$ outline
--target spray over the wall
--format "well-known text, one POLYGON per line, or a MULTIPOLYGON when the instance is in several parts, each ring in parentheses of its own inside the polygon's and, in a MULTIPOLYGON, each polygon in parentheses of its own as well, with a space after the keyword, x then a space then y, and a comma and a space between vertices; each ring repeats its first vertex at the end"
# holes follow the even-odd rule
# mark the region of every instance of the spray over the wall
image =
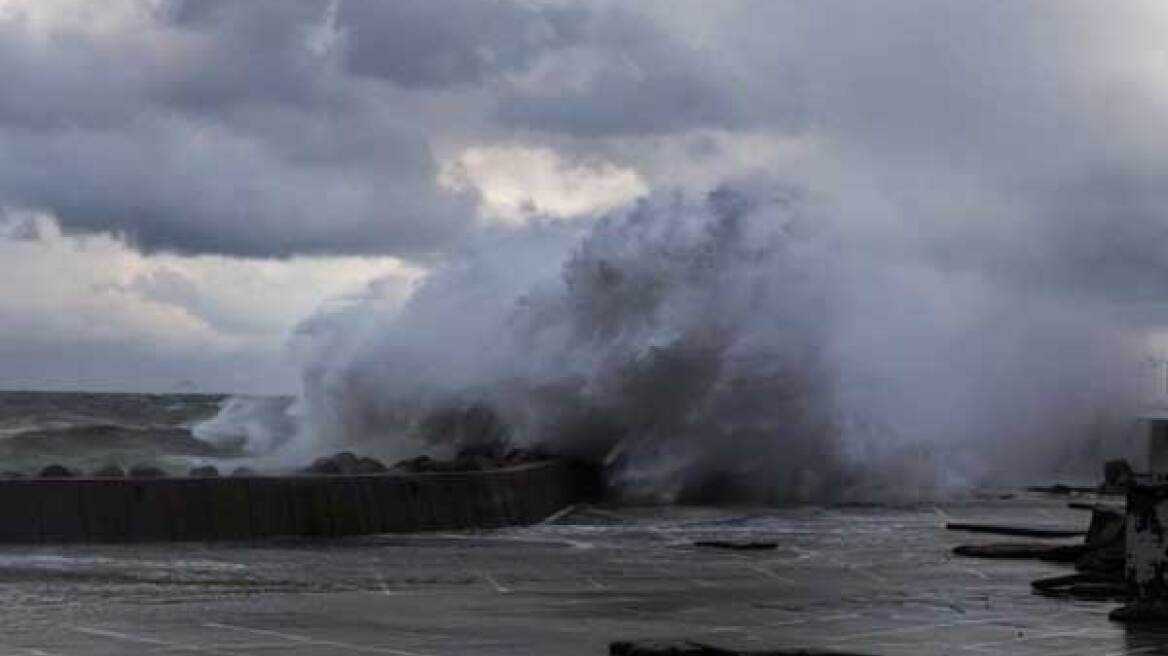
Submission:
POLYGON ((747 187, 719 189, 698 200, 681 194, 660 194, 586 227, 550 223, 488 233, 433 271, 402 307, 384 305, 376 296, 318 313, 300 325, 293 344, 304 375, 296 434, 280 453, 293 459, 345 446, 391 458, 428 452, 447 455, 473 442, 497 448, 530 447, 606 463, 618 492, 633 499, 772 502, 910 499, 935 496, 980 483, 1073 470, 1117 449, 1130 392, 1123 381, 1131 340, 1127 332, 1085 300, 1059 293, 1010 288, 984 275, 939 267, 921 259, 880 257, 850 240, 847 224, 795 189, 747 187))

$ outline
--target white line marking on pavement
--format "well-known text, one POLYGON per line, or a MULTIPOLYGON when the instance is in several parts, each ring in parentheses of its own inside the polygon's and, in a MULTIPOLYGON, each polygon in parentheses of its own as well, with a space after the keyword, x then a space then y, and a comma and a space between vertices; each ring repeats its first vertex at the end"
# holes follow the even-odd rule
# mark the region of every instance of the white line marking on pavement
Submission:
POLYGON ((362 645, 322 639, 318 639, 303 635, 287 633, 266 629, 259 629, 237 625, 218 623, 203 623, 205 627, 277 637, 293 642, 304 644, 335 647, 355 651, 371 653, 388 654, 399 656, 429 656, 423 653, 371 645, 362 645))
POLYGON ((789 584, 794 584, 797 582, 792 579, 782 576, 771 570, 758 565, 748 565, 748 568, 763 575, 778 581, 789 584))
POLYGON ((511 589, 499 583, 494 577, 487 573, 484 572, 480 575, 499 593, 506 594, 511 592, 511 589))
POLYGON ((576 512, 580 506, 579 504, 572 504, 562 508, 544 519, 539 523, 544 525, 553 524, 564 517, 576 512))
POLYGON ((199 645, 170 641, 99 628, 74 625, 67 628, 76 632, 127 642, 157 646, 171 649, 238 656, 243 656, 240 652, 206 647, 199 645))

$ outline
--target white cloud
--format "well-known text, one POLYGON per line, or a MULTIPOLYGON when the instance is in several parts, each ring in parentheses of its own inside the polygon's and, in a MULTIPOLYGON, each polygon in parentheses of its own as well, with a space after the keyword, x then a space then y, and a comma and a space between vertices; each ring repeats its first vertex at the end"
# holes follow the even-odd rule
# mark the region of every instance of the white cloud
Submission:
POLYGON ((648 186, 637 171, 603 161, 569 162, 551 149, 510 145, 498 146, 478 146, 465 149, 452 161, 447 163, 442 174, 443 183, 457 189, 472 188, 478 192, 480 199, 480 212, 486 221, 510 225, 523 225, 535 217, 574 218, 602 213, 627 204, 648 192, 648 186))
POLYGON ((199 381, 200 386, 234 385, 268 391, 293 389, 296 380, 290 370, 282 370, 282 347, 293 326, 327 299, 361 291, 374 279, 383 298, 400 303, 422 271, 393 258, 335 257, 253 261, 212 256, 186 257, 172 255, 146 256, 111 236, 73 236, 62 233, 55 222, 47 216, 8 212, 0 236, 0 337, 6 348, 39 354, 39 360, 23 363, 39 371, 25 371, 10 362, 0 373, 0 386, 20 386, 39 379, 39 372, 68 370, 68 362, 54 363, 48 360, 74 358, 76 348, 119 352, 124 356, 124 369, 101 371, 106 387, 141 388, 137 378, 143 364, 167 363, 170 385, 204 370, 203 360, 235 362, 218 376, 208 375, 199 381))

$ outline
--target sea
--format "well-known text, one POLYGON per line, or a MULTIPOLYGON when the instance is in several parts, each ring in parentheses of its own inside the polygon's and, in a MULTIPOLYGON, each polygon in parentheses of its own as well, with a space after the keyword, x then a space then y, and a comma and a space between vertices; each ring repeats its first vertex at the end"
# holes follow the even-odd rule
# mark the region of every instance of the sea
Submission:
POLYGON ((241 455, 236 448, 213 444, 196 438, 191 430, 195 425, 216 415, 227 397, 223 395, 186 393, 163 394, 17 391, 1 391, 0 396, 0 475, 34 475, 49 464, 61 464, 79 473, 91 472, 106 465, 117 465, 127 470, 135 465, 152 465, 174 473, 184 472, 191 467, 204 464, 224 464, 241 455))

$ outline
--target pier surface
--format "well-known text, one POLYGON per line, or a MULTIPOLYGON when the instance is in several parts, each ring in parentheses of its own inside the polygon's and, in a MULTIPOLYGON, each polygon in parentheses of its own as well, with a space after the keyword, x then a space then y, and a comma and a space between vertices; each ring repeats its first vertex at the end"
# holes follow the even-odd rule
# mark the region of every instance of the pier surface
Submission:
POLYGON ((544 525, 486 531, 247 543, 0 547, 0 656, 139 654, 508 655, 601 655, 613 639, 686 638, 739 647, 803 646, 886 654, 1168 654, 1168 635, 1113 624, 1105 617, 1115 603, 1054 599, 1031 594, 1029 580, 1068 572, 1065 567, 1028 561, 961 559, 950 550, 972 536, 943 529, 954 521, 1065 525, 1087 522, 1087 513, 1065 508, 1066 498, 1025 495, 1019 498, 911 508, 777 509, 582 509, 544 525), (775 541, 775 550, 738 551, 694 547, 692 542, 711 539, 775 541))

